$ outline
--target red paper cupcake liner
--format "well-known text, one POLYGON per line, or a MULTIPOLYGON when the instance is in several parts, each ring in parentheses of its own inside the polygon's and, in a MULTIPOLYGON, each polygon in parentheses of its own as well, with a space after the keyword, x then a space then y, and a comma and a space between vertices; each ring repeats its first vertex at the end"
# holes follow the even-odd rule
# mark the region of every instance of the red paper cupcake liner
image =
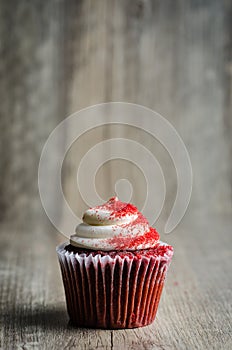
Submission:
POLYGON ((66 298, 67 308, 71 322, 77 326, 84 327, 112 329, 141 327, 152 323, 155 318, 168 267, 171 261, 173 251, 171 246, 166 246, 166 254, 158 254, 155 248, 138 252, 116 252, 112 253, 100 252, 89 252, 74 248, 69 245, 67 250, 67 243, 57 247, 57 252, 61 269, 66 298))

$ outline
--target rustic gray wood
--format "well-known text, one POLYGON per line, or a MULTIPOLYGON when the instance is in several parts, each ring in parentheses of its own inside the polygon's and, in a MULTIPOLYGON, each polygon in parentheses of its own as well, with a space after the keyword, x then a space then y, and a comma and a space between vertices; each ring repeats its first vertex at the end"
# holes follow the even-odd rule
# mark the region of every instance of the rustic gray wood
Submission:
MULTIPOLYGON (((53 0, 49 2, 34 1, 0 2, 0 35, 1 39, 0 82, 0 216, 1 242, 0 247, 1 349, 232 349, 231 323, 232 309, 231 247, 232 208, 231 203, 232 183, 231 52, 231 25, 232 1, 152 1, 148 0, 126 1, 59 1, 53 0), (105 101, 122 101, 136 103, 152 108, 167 118, 180 133, 189 151, 194 173, 193 194, 187 213, 179 226, 169 235, 162 234, 162 239, 174 245, 175 253, 155 322, 150 326, 141 329, 112 331, 73 328, 68 323, 61 277, 55 251, 56 244, 65 240, 50 224, 41 206, 37 186, 37 173, 40 154, 45 141, 56 125, 68 115, 84 107, 105 101)), ((120 135, 129 136, 151 149, 162 165, 167 185, 165 208, 156 225, 161 230, 173 203, 176 186, 175 171, 170 159, 161 146, 144 133, 139 134, 134 130, 117 126, 116 128, 104 127, 90 133, 71 149, 64 164, 64 190, 71 206, 79 215, 86 207, 75 186, 76 167, 85 151, 98 140, 120 135)), ((98 184, 105 198, 111 194, 113 182, 112 165, 102 172, 103 181, 98 184)), ((138 189, 133 198, 139 203, 143 195, 138 189)))

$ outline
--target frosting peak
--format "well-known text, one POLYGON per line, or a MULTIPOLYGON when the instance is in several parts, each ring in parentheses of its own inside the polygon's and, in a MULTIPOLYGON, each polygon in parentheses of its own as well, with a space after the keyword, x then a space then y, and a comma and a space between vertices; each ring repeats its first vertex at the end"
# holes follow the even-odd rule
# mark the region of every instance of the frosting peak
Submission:
POLYGON ((147 219, 140 213, 136 207, 129 203, 122 202, 116 197, 112 197, 104 204, 86 210, 83 216, 83 223, 77 226, 76 230, 76 234, 72 235, 70 239, 70 243, 75 246, 88 249, 109 251, 112 250, 133 250, 146 249, 152 247, 158 243, 159 239, 159 235, 156 230, 149 226, 147 219))
POLYGON ((120 201, 117 197, 111 197, 105 204, 94 207, 87 210, 86 211, 83 216, 83 222, 89 225, 106 225, 123 224, 128 223, 135 220, 138 216, 137 212, 138 212, 136 207, 128 203, 124 203, 120 201))

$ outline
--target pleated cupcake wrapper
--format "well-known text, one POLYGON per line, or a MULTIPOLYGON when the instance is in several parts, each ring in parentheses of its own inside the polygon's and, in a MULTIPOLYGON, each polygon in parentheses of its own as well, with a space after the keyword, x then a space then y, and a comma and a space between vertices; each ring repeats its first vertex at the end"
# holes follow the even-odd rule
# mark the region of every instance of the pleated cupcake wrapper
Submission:
POLYGON ((127 256, 123 257, 118 255, 114 258, 108 256, 79 254, 75 254, 64 249, 64 244, 57 248, 57 251, 60 264, 66 297, 67 309, 72 323, 78 326, 84 327, 105 328, 111 329, 120 328, 133 328, 148 325, 154 320, 157 310, 167 270, 172 257, 151 257, 144 256, 131 258, 127 256))

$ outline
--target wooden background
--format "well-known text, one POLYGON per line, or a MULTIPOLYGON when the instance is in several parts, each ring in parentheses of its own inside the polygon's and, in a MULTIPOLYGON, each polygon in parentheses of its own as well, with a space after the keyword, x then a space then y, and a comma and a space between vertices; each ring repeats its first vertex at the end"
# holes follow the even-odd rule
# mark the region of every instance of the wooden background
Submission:
MULTIPOLYGON (((62 0, 9 2, 3 0, 0 5, 0 97, 0 221, 1 234, 0 255, 0 279, 1 349, 232 349, 231 322, 232 280, 231 276, 232 220, 231 192, 232 180, 232 106, 231 92, 232 58, 231 45, 232 1, 189 0, 83 1, 62 0), (179 132, 189 151, 194 172, 193 194, 187 213, 179 226, 169 235, 162 234, 162 226, 174 200, 176 181, 173 166, 167 154, 156 145, 154 154, 160 161, 167 181, 168 193, 164 212, 159 223, 162 239, 174 245, 175 253, 155 323, 145 328, 122 331, 109 331, 72 328, 68 323, 60 274, 55 251, 56 245, 64 240, 51 225, 42 208, 38 194, 37 177, 39 157, 46 139, 55 126, 68 115, 84 107, 105 101, 122 101, 136 103, 152 108, 167 118, 179 132)), ((102 128, 91 134, 67 157, 63 180, 64 190, 74 210, 81 214, 85 206, 74 187, 74 169, 79 149, 86 150, 95 139, 105 139, 115 131, 102 128)), ((102 172, 102 196, 106 198, 112 194, 110 167, 102 172)), ((142 142, 146 145, 150 141, 142 134, 142 142)), ((123 132, 119 127, 117 136, 123 132)), ((135 132, 132 138, 140 137, 135 132)))

